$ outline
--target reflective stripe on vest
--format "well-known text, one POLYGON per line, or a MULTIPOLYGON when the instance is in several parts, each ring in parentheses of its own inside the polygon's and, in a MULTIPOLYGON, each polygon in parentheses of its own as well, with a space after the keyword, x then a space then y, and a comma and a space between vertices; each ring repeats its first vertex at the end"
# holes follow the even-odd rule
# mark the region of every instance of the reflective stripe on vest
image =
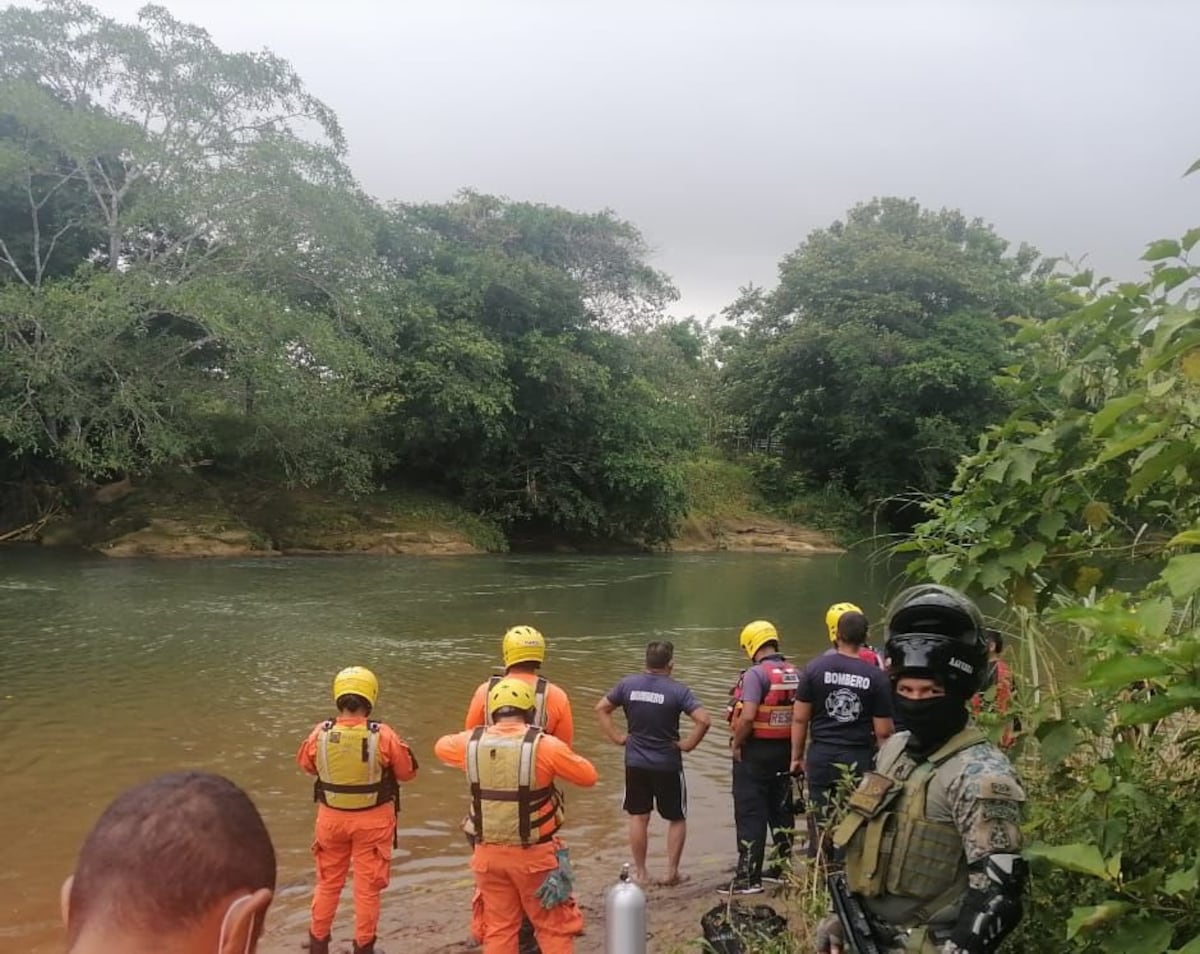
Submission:
POLYGON ((552 785, 541 789, 535 788, 537 748, 543 729, 531 725, 521 736, 500 735, 480 726, 473 730, 468 741, 465 762, 472 798, 472 819, 478 839, 486 843, 524 846, 549 841, 561 826, 563 817, 561 795, 552 785))
MULTIPOLYGON (((782 659, 768 659, 756 665, 754 669, 762 670, 768 681, 768 688, 758 706, 753 724, 752 737, 758 739, 791 739, 792 708, 799 682, 800 673, 794 665, 782 659)), ((732 723, 740 711, 744 680, 748 671, 743 671, 731 694, 735 700, 727 712, 727 718, 732 723)))
MULTIPOLYGON (((532 724, 545 729, 547 721, 546 700, 549 684, 546 678, 538 675, 534 687, 535 701, 534 720, 532 724)), ((507 676, 493 675, 488 681, 485 699, 484 710, 485 726, 494 724, 487 702, 487 697, 497 684, 507 676)))
POLYGON ((917 761, 902 749, 888 764, 881 764, 865 778, 851 798, 851 811, 834 832, 834 845, 846 849, 846 872, 849 889, 865 898, 878 898, 886 895, 924 902, 913 912, 912 924, 921 923, 968 891, 966 860, 961 834, 952 822, 934 821, 926 817, 927 789, 939 766, 963 750, 987 740, 976 727, 970 727, 956 734, 925 760, 917 761))
POLYGON ((397 800, 398 790, 392 771, 380 764, 378 752, 380 723, 372 722, 356 725, 339 725, 332 719, 322 724, 316 740, 316 766, 318 778, 314 785, 314 799, 336 809, 348 811, 359 811, 397 800))

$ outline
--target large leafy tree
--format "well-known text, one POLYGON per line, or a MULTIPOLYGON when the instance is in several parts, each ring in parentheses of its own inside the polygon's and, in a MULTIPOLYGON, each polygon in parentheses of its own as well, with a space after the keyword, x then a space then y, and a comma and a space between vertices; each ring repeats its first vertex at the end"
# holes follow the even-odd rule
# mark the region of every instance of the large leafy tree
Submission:
POLYGON ((173 19, 162 7, 145 6, 136 25, 120 24, 73 0, 48 0, 37 10, 13 6, 0 11, 0 310, 0 331, 7 345, 0 357, 0 444, 18 467, 41 460, 71 477, 98 478, 201 456, 238 466, 282 466, 290 478, 307 481, 333 475, 358 488, 368 486, 381 449, 370 440, 367 384, 378 375, 370 345, 380 337, 377 302, 383 279, 373 254, 377 212, 357 191, 341 159, 345 144, 333 113, 308 92, 288 64, 269 53, 226 53, 204 31, 173 19))
POLYGON ((401 278, 403 309, 398 319, 392 422, 404 471, 458 491, 472 505, 496 514, 513 527, 535 532, 552 530, 658 539, 667 535, 683 504, 677 458, 695 434, 664 398, 630 332, 630 324, 647 331, 674 292, 666 278, 645 264, 645 246, 634 227, 607 214, 591 215, 466 193, 447 205, 397 206, 380 245, 401 278))
POLYGON ((956 211, 922 209, 915 201, 885 197, 857 206, 843 220, 813 234, 780 264, 778 286, 770 291, 749 289, 729 312, 739 322, 740 336, 726 347, 724 384, 730 407, 753 435, 777 440, 792 466, 823 482, 839 482, 864 499, 940 489, 948 483, 958 458, 972 447, 977 432, 1004 413, 1004 398, 992 380, 1011 355, 1004 317, 1046 310, 1047 300, 1040 283, 1049 268, 1028 245, 1009 255, 1008 244, 989 227, 956 211))

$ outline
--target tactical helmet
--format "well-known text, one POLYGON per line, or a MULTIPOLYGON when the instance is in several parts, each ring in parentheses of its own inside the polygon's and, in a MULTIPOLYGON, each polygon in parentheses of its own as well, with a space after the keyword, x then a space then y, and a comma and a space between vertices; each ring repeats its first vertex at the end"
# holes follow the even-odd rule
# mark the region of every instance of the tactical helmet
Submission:
POLYGON ((364 667, 355 666, 343 669, 336 675, 333 685, 333 697, 336 705, 338 699, 345 695, 352 694, 364 698, 371 707, 375 706, 379 691, 378 680, 372 671, 364 667))
POLYGON ((545 657, 545 639, 538 630, 528 625, 518 625, 509 629, 503 637, 502 646, 503 663, 506 668, 520 662, 536 661, 542 663, 545 657))
POLYGON ((979 690, 985 677, 987 661, 983 618, 975 603, 958 591, 945 586, 926 584, 907 588, 895 598, 888 610, 885 628, 885 654, 889 676, 893 682, 904 676, 937 679, 949 693, 967 699, 979 690))
POLYGON ((505 678, 496 683, 488 693, 488 715, 494 715, 496 711, 505 708, 510 708, 525 711, 534 709, 536 705, 536 700, 533 688, 520 678, 505 678))
POLYGON ((837 640, 837 627, 841 616, 848 612, 853 612, 865 615, 859 606, 849 602, 839 602, 830 606, 826 612, 825 619, 830 642, 835 644, 837 640))
POLYGON ((751 660, 761 647, 767 643, 773 641, 778 645, 779 639, 777 629, 771 622, 764 620, 756 620, 747 624, 742 630, 740 636, 740 645, 751 660))

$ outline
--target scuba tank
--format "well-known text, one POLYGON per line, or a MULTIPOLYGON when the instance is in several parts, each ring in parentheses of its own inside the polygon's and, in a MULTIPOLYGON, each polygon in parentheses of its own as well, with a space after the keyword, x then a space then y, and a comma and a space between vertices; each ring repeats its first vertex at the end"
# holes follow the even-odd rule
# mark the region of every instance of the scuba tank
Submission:
POLYGON ((605 954, 646 954, 646 897, 641 888, 630 879, 630 867, 627 863, 622 866, 618 883, 608 890, 605 901, 605 954))

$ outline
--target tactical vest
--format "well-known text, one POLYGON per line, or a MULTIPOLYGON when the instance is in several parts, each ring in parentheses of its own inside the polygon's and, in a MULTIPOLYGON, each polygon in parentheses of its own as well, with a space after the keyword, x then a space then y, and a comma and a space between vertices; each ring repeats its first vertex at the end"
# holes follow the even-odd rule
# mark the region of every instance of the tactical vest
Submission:
POLYGON ((922 902, 904 928, 923 924, 936 912, 960 899, 969 888, 965 853, 960 832, 952 822, 932 821, 926 818, 927 791, 938 767, 956 754, 987 739, 977 728, 969 727, 956 734, 925 760, 918 761, 901 749, 895 757, 868 774, 849 800, 850 812, 834 832, 834 845, 846 849, 846 873, 849 890, 867 899, 890 895, 922 902))
MULTIPOLYGON (((533 725, 542 728, 546 727, 547 717, 546 699, 549 685, 548 680, 542 676, 538 676, 534 685, 535 705, 533 725)), ((502 675, 493 675, 489 680, 487 686, 488 695, 500 681, 506 677, 502 675)), ((485 694, 484 716, 486 725, 494 725, 491 713, 486 702, 487 697, 485 694)))
POLYGON ((314 800, 339 810, 356 811, 366 810, 391 801, 399 808, 399 789, 391 768, 380 765, 378 750, 380 722, 371 722, 355 725, 339 725, 333 720, 327 720, 322 725, 317 737, 316 754, 317 779, 314 785, 314 800))
MULTIPOLYGON (((796 697, 800 674, 794 665, 781 659, 767 659, 752 668, 763 670, 768 680, 768 687, 758 707, 753 724, 752 739, 791 739, 792 707, 796 697)), ((737 683, 731 693, 733 701, 727 711, 727 718, 732 723, 740 712, 743 684, 748 670, 741 673, 737 683)))
POLYGON ((466 766, 472 799, 472 820, 476 837, 484 843, 523 846, 550 841, 563 823, 562 797, 554 785, 535 789, 537 748, 544 730, 531 725, 522 735, 499 735, 478 727, 472 731, 467 745, 466 766))

